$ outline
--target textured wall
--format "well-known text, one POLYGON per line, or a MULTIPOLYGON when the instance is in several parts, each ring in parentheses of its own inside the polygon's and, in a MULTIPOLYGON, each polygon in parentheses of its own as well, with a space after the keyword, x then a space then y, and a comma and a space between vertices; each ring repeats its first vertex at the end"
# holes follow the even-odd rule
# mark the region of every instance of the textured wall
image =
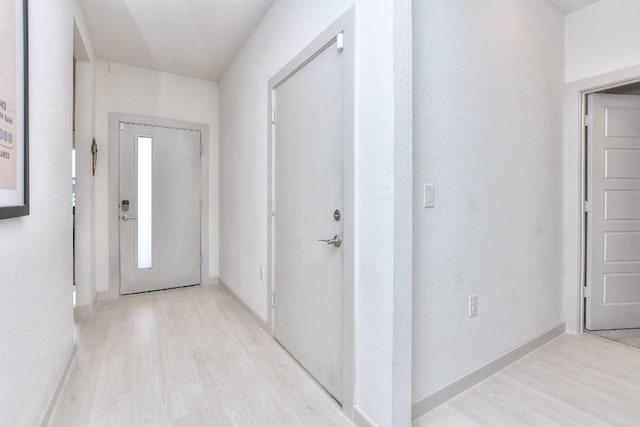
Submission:
POLYGON ((28 217, 0 220, 0 350, 0 424, 10 426, 35 426, 40 424, 59 382, 73 345, 71 166, 72 126, 72 78, 73 24, 71 2, 62 0, 35 1, 29 1, 30 117, 30 195, 31 213, 28 217))
POLYGON ((640 15, 640 3, 636 0, 600 0, 592 5, 569 14, 565 20, 565 82, 571 82, 640 64, 640 52, 637 41, 640 37, 640 27, 637 20, 640 15))
POLYGON ((209 273, 211 277, 218 277, 218 121, 218 87, 217 83, 113 63, 96 61, 96 100, 95 125, 96 137, 100 150, 100 163, 96 178, 96 241, 97 261, 96 270, 97 292, 109 290, 108 236, 108 113, 113 112, 156 117, 208 124, 210 140, 209 177, 210 228, 209 233, 209 273))
POLYGON ((562 254, 562 154, 563 16, 546 2, 522 0, 489 0, 480 2, 460 0, 427 0, 414 3, 414 264, 413 399, 417 401, 562 322, 561 266, 562 254), (436 208, 423 209, 422 184, 436 184, 436 208), (479 317, 468 318, 468 296, 479 295, 479 317))

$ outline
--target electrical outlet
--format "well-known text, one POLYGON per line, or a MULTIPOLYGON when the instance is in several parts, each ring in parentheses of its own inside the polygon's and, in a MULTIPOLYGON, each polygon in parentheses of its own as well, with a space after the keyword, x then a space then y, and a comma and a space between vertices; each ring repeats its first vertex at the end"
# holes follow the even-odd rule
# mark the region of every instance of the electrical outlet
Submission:
POLYGON ((469 317, 476 317, 478 314, 478 295, 474 295, 469 297, 469 317))

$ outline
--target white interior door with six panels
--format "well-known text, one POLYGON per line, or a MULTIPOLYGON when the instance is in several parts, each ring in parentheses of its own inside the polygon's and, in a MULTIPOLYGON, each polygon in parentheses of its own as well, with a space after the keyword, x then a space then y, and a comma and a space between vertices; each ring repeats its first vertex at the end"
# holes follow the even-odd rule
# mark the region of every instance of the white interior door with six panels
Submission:
POLYGON ((588 173, 587 192, 591 212, 587 212, 587 285, 586 328, 590 330, 632 328, 640 328, 640 96, 626 95, 594 94, 588 97, 588 109, 591 122, 588 126, 587 142, 588 146, 588 173))

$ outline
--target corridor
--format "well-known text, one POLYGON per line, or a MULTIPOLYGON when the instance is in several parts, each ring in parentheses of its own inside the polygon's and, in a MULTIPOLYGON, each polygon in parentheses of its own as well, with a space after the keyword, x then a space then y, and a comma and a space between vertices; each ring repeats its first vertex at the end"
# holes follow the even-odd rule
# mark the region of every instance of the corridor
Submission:
POLYGON ((218 286, 210 287, 196 287, 137 295, 99 302, 93 315, 80 317, 77 321, 77 353, 49 426, 205 426, 346 426, 351 425, 335 401, 218 286))

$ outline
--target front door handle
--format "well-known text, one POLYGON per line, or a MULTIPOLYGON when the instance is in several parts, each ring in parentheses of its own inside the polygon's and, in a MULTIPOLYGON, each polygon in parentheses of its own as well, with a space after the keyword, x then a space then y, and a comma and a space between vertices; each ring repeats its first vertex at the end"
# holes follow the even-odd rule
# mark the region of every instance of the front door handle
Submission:
POLYGON ((329 245, 333 245, 339 248, 340 247, 342 246, 342 240, 340 236, 341 235, 335 235, 333 238, 329 239, 318 239, 318 241, 327 243, 329 245))
POLYGON ((126 221, 131 220, 137 219, 134 217, 130 216, 126 214, 125 214, 122 216, 122 220, 126 221))

